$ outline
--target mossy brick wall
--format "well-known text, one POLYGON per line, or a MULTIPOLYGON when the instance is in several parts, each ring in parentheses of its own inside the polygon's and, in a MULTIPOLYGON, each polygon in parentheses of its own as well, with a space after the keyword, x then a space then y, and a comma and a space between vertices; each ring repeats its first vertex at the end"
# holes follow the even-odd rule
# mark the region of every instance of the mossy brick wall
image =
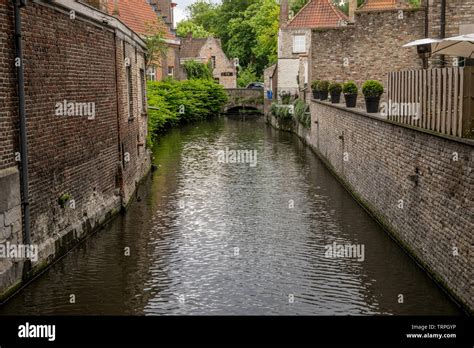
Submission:
POLYGON ((474 235, 474 142, 452 140, 363 115, 318 102, 311 102, 312 127, 310 136, 303 136, 330 165, 336 174, 342 178, 350 188, 416 257, 461 301, 472 310, 474 306, 472 282, 473 276, 471 251, 474 235))
MULTIPOLYGON (((42 267, 74 244, 59 242, 64 239, 78 240, 105 221, 123 205, 129 202, 138 182, 148 170, 150 163, 149 155, 145 147, 147 117, 143 97, 140 69, 144 69, 144 53, 141 45, 118 30, 79 16, 72 20, 68 12, 51 5, 29 1, 27 6, 21 10, 22 18, 26 105, 29 155, 28 159, 31 218, 31 241, 39 247, 41 259, 32 267, 42 267), (95 117, 89 120, 87 116, 56 116, 56 104, 65 101, 75 103, 95 103, 95 117), (133 112, 129 115, 128 88, 124 58, 130 57, 132 76, 133 112), (61 207, 57 200, 64 194, 71 195, 75 205, 61 207), (128 161, 124 161, 126 151, 128 161)), ((0 171, 0 185, 14 182, 10 199, 0 213, 9 227, 19 224, 11 219, 17 215, 21 218, 19 195, 18 164, 15 160, 15 152, 19 151, 18 140, 18 104, 14 63, 13 22, 13 9, 11 1, 0 0, 0 77, 0 102, 0 171)), ((21 278, 21 262, 0 263, 0 299, 4 291, 21 278)), ((0 243, 7 242, 22 243, 20 219, 19 231, 0 228, 0 243)))
POLYGON ((144 90, 142 90, 141 72, 145 73, 145 65, 144 52, 138 47, 116 37, 116 44, 115 61, 117 65, 117 71, 118 97, 119 103, 118 115, 120 138, 119 150, 120 152, 120 163, 119 167, 121 180, 121 191, 125 204, 129 201, 138 183, 143 176, 146 169, 150 164, 145 146, 146 142, 147 126, 146 106, 144 105, 143 96, 144 90), (128 95, 129 82, 127 78, 125 59, 129 60, 131 72, 132 113, 129 112, 130 107, 128 95))

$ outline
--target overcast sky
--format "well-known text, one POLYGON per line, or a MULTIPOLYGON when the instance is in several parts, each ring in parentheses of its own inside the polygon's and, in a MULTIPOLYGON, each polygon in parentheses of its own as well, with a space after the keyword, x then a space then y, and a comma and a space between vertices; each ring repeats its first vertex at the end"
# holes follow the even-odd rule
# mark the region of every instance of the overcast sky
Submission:
MULTIPOLYGON (((187 6, 191 4, 192 3, 196 2, 196 0, 174 0, 174 2, 178 4, 175 10, 174 14, 175 18, 175 22, 176 24, 180 21, 184 19, 185 19, 186 15, 185 11, 187 6)), ((213 0, 213 2, 217 2, 219 0, 213 0)))

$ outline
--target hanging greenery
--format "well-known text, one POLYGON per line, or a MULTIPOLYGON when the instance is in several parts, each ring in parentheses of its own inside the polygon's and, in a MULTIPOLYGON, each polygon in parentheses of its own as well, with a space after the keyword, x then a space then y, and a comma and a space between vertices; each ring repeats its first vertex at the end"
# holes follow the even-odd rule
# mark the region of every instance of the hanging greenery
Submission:
POLYGON ((184 69, 187 75, 188 80, 203 79, 209 79, 207 80, 213 79, 212 68, 211 62, 210 61, 206 64, 198 62, 193 60, 189 60, 184 63, 184 69))

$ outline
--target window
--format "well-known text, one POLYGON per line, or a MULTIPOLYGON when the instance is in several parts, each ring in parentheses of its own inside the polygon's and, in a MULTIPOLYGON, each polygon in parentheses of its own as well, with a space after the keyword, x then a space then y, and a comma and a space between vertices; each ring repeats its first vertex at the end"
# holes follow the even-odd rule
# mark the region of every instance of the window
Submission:
POLYGON ((168 76, 173 77, 174 77, 174 67, 170 66, 168 68, 168 76))
POLYGON ((131 66, 128 66, 126 69, 127 86, 128 94, 129 118, 130 119, 132 119, 134 117, 133 108, 133 88, 132 73, 131 66))
POLYGON ((305 35, 296 35, 294 36, 293 37, 293 53, 302 53, 306 52, 306 39, 305 35))
POLYGON ((156 67, 155 65, 151 65, 147 70, 147 76, 148 80, 152 81, 156 81, 156 67))
POLYGON ((143 69, 140 69, 140 81, 141 87, 142 103, 142 107, 141 111, 144 112, 147 108, 147 103, 146 88, 145 73, 143 69))
POLYGON ((211 56, 211 58, 212 68, 215 69, 216 65, 216 56, 211 56))

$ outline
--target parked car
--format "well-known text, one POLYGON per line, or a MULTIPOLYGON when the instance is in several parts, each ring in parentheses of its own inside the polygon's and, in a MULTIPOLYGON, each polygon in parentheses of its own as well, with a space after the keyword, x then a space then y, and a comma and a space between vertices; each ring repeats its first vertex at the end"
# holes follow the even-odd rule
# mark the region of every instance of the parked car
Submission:
POLYGON ((261 82, 253 82, 249 84, 248 84, 246 88, 249 89, 262 89, 264 88, 264 84, 261 82))

